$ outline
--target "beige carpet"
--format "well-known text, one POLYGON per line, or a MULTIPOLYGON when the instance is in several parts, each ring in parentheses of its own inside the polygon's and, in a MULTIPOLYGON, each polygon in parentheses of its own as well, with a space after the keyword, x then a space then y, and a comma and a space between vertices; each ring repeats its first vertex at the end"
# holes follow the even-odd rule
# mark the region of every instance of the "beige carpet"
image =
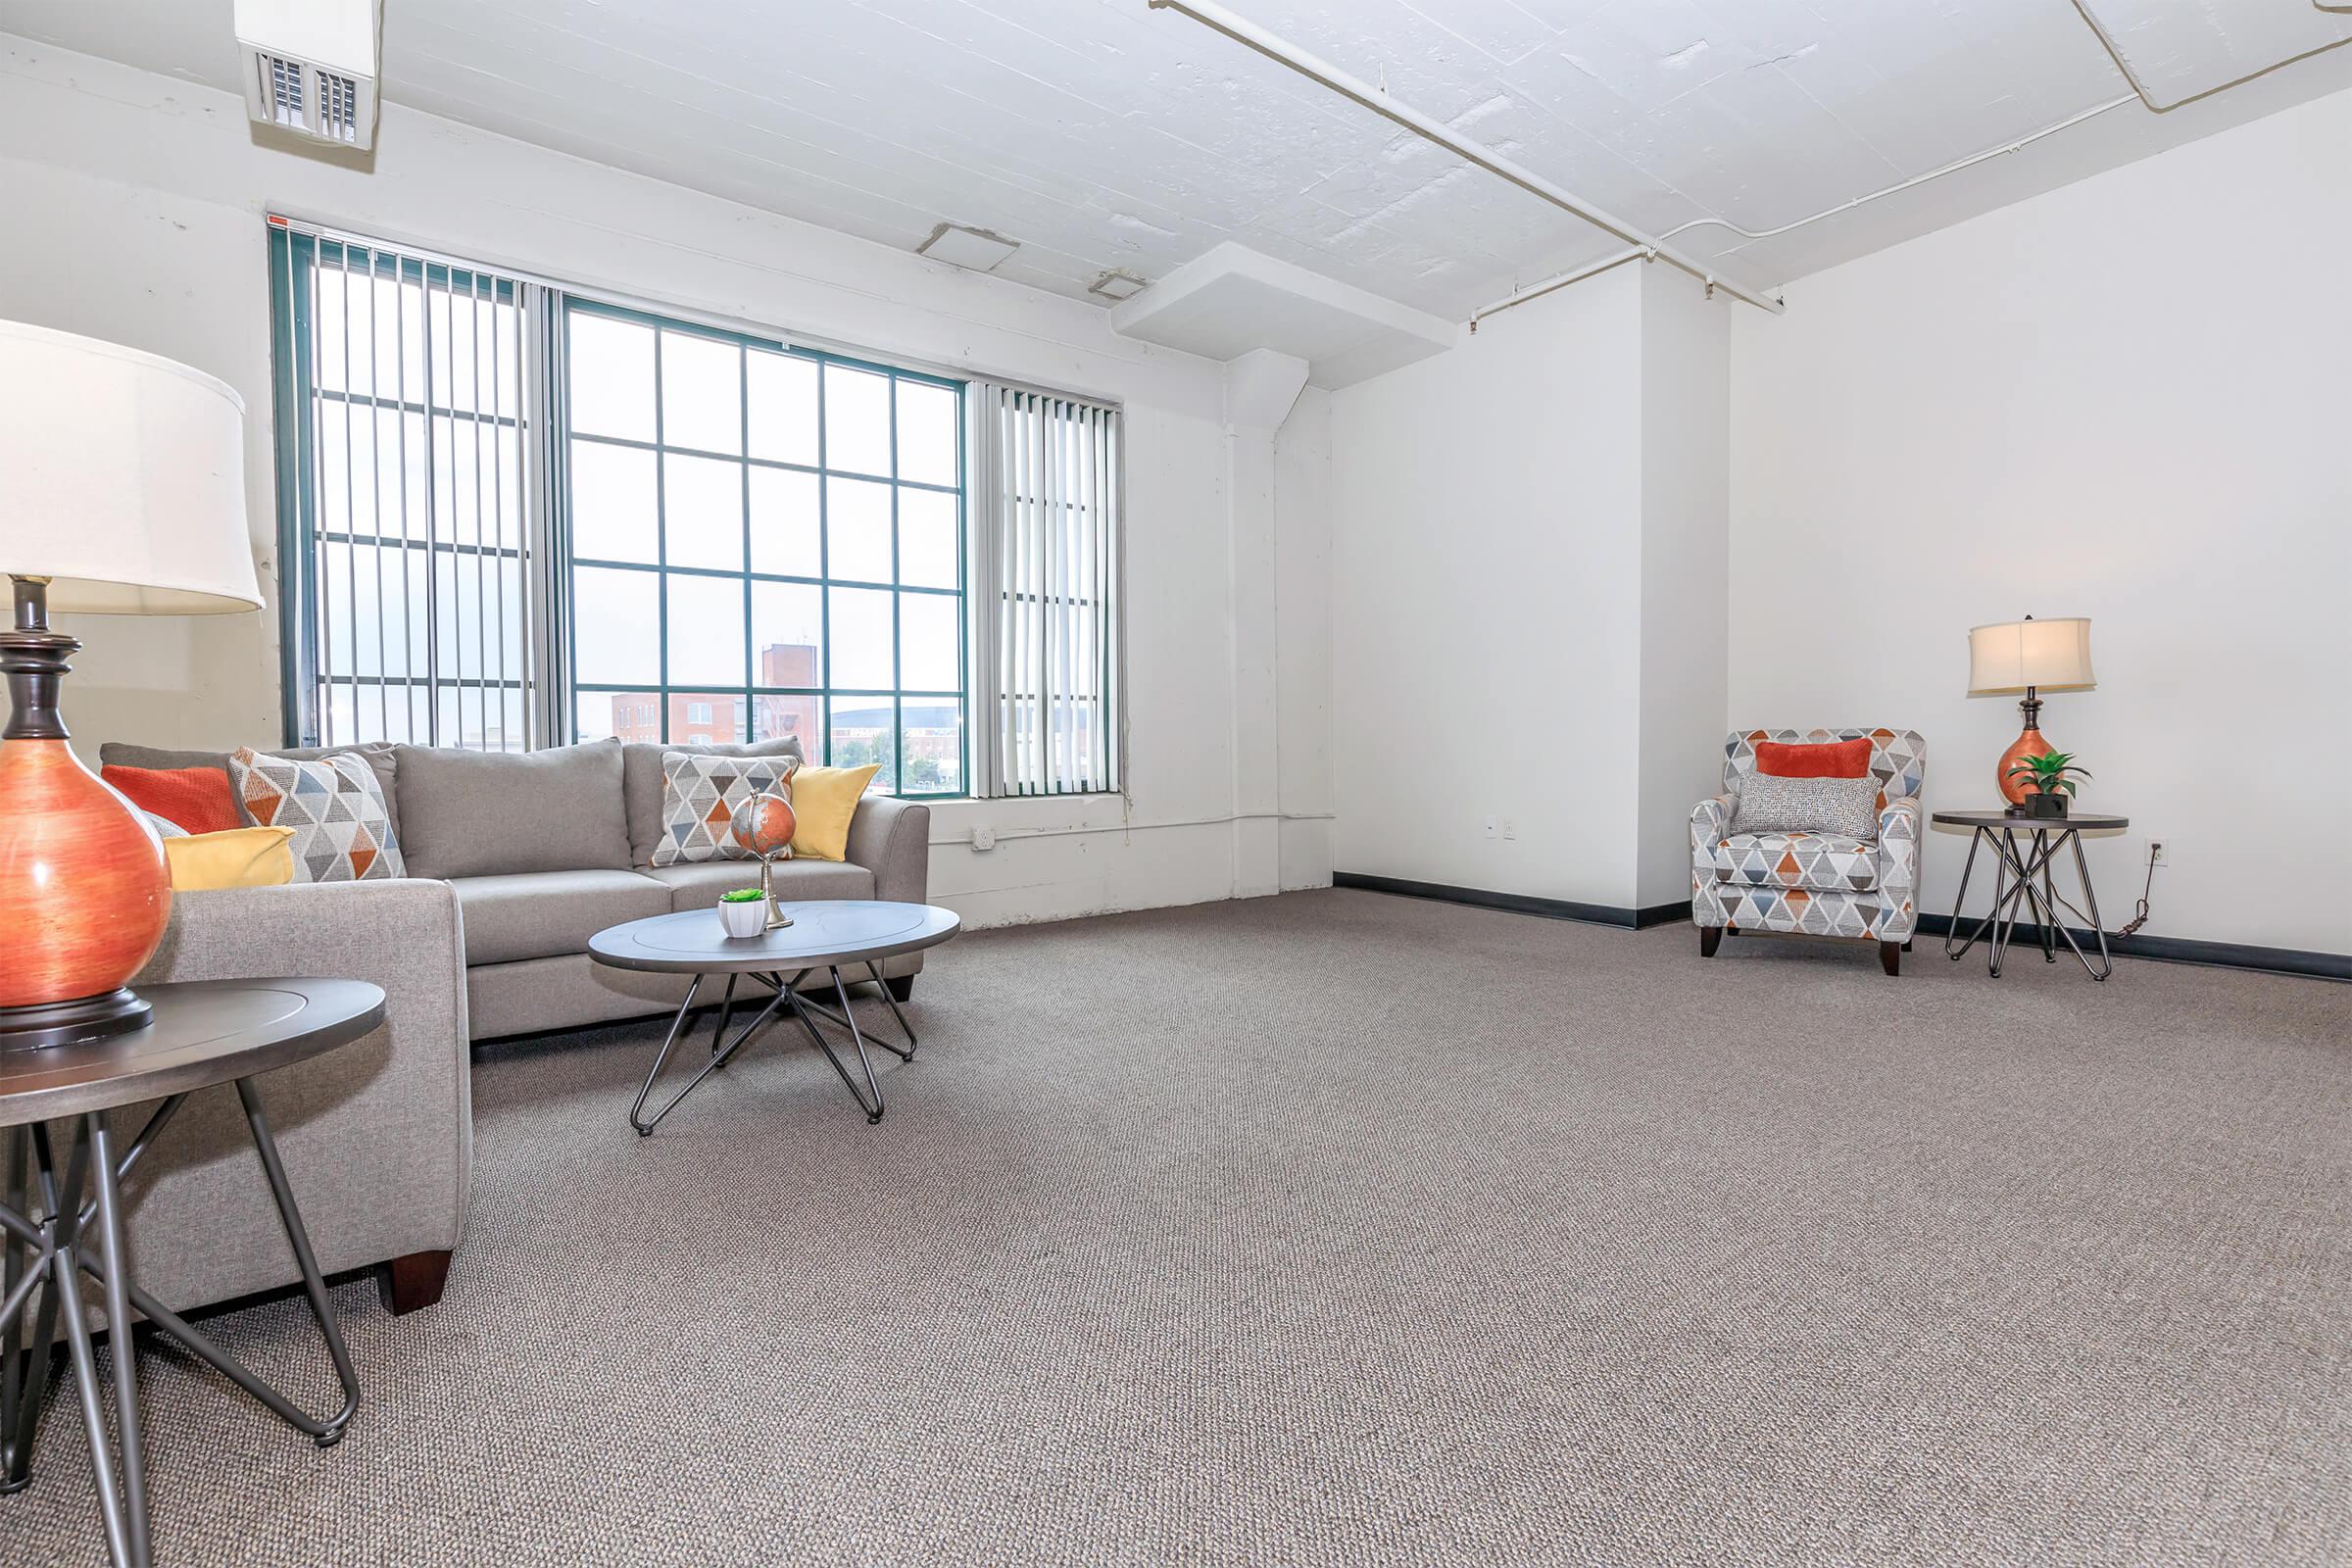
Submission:
MULTIPOLYGON (((779 1033, 641 1142, 623 1112, 656 1035, 637 1025, 482 1053, 475 1214, 441 1307, 394 1320, 364 1284, 338 1290, 368 1398, 345 1444, 322 1453, 160 1348, 147 1357, 156 1540, 165 1564, 942 1562, 2344 1563, 2352 1541, 2352 986, 2126 961, 2108 986, 2024 956, 1999 983, 1921 948, 1890 981, 1870 950, 1736 939, 1710 963, 1682 927, 1632 934, 1358 893, 1325 893, 969 936, 937 955, 916 992, 921 1057, 888 1072, 889 1117, 870 1129, 815 1054, 779 1033)), ((99 1561, 78 1423, 54 1404, 34 1488, 0 1503, 0 1562, 99 1561)), ((254 1361, 324 1395, 299 1307, 275 1303, 213 1320, 254 1361)))

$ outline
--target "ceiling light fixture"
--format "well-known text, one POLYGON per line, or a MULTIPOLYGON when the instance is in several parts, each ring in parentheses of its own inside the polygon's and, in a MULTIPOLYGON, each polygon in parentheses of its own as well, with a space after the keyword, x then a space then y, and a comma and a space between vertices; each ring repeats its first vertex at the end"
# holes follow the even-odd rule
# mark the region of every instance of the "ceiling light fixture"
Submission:
POLYGON ((965 270, 986 273, 993 271, 1019 248, 1019 243, 988 230, 942 221, 916 249, 917 254, 965 270))
POLYGON ((1132 297, 1148 286, 1148 280, 1123 269, 1112 269, 1100 273, 1089 286, 1089 293, 1113 302, 1122 301, 1132 297))

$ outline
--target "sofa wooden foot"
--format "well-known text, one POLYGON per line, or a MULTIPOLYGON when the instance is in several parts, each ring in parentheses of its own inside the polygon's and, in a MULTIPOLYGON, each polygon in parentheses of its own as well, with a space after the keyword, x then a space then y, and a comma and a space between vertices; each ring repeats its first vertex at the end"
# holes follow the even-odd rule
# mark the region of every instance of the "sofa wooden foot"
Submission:
POLYGON ((1711 957, 1717 954, 1723 933, 1723 927, 1700 927, 1699 931, 1700 945, 1700 954, 1702 957, 1711 957))
POLYGON ((384 1307, 397 1316, 438 1303, 442 1298, 453 1252, 446 1250, 425 1250, 397 1257, 379 1266, 377 1283, 384 1307))
POLYGON ((1879 947, 1880 956, 1885 973, 1890 976, 1899 975, 1901 955, 1905 945, 1893 942, 1880 942, 1879 947))
POLYGON ((897 1001, 903 1004, 910 1000, 915 975, 910 974, 899 976, 888 977, 884 982, 891 996, 897 1001))

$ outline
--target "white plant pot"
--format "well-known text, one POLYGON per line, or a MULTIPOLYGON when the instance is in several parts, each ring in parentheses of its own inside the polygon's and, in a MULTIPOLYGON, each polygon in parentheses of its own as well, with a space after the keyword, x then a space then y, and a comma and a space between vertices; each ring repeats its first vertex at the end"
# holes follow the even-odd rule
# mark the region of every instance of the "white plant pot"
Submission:
POLYGON ((768 901, 762 900, 718 904, 717 908, 722 927, 729 938, 741 939, 760 936, 765 930, 769 912, 768 901))

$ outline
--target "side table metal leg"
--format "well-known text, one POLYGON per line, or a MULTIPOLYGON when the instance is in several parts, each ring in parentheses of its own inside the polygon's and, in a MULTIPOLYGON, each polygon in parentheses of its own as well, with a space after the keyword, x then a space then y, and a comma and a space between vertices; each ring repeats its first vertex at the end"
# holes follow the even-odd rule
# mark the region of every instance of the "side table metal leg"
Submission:
POLYGON ((1969 888, 1978 852, 1984 841, 1987 831, 1980 827, 1973 832, 1970 852, 1964 864, 1963 876, 1953 904, 1953 911, 1944 939, 1944 955, 1955 961, 1965 955, 1984 934, 1990 915, 1979 921, 1974 932, 1955 946, 1964 912, 1966 894, 1969 888))
MULTIPOLYGON (((28 1480, 29 1448, 23 1454, 27 1472, 19 1474, 18 1416, 25 1376, 23 1337, 24 1300, 18 1298, 21 1284, 43 1271, 43 1261, 30 1242, 9 1227, 0 1238, 0 1494, 20 1490, 28 1480)), ((28 1131, 22 1125, 9 1130, 6 1146, 7 1172, 3 1201, 11 1215, 24 1216, 27 1210, 24 1165, 28 1151, 28 1131)), ((40 1359, 47 1360, 45 1346, 40 1359)))
POLYGON ((328 1349, 345 1396, 340 1411, 312 1435, 320 1447, 337 1443, 359 1404, 360 1393, 356 1371, 334 1318, 319 1269, 252 1079, 239 1079, 236 1086, 258 1154, 263 1164, 291 1249, 297 1256, 309 1301, 328 1349))
POLYGON ((90 1332, 82 1308, 75 1269, 76 1225, 89 1150, 85 1117, 76 1127, 74 1151, 62 1191, 56 1180, 54 1153, 45 1127, 35 1125, 33 1134, 37 1172, 51 1231, 50 1277, 35 1346, 45 1348, 54 1330, 55 1313, 62 1312, 92 1465, 94 1483, 111 1559, 118 1567, 146 1568, 146 1560, 131 1553, 103 1415, 90 1332))
MULTIPOLYGON (((114 1382, 125 1533, 131 1561, 144 1564, 151 1558, 138 1402, 135 1337, 124 1287, 127 1273, 114 1145, 107 1111, 99 1110, 87 1116, 96 1190, 99 1240, 105 1261, 105 1305, 114 1382)), ((71 1262, 62 1270, 71 1290, 79 1286, 71 1262)), ((299 1250, 308 1273, 310 1265, 306 1248, 299 1250)))
MULTIPOLYGON (((2112 974, 2113 966, 2095 892, 2082 848, 2080 835, 2078 831, 2069 835, 2080 883, 2083 891, 2092 929, 2095 934, 2100 960, 2099 968, 2090 970, 2093 979, 2102 982, 2112 974)), ((2089 969, 2088 959, 2084 958, 2084 966, 2089 969)))
POLYGON ((2042 875, 2042 944, 2046 962, 2054 964, 2056 960, 2058 907, 2052 877, 2052 847, 2046 841, 2046 831, 2037 830, 2035 840, 2042 875))

